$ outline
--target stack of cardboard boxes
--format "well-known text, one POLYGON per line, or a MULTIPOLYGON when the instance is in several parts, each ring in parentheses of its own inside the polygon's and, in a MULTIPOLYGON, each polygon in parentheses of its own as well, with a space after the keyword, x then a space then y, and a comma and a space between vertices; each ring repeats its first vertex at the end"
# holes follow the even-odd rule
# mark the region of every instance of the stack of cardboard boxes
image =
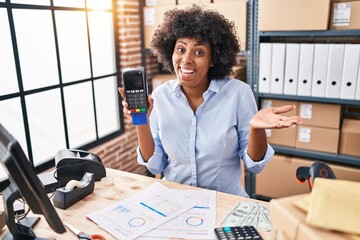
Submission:
MULTIPOLYGON (((293 116, 297 115, 302 117, 302 124, 293 127, 281 129, 270 129, 266 130, 268 142, 272 145, 282 146, 299 149, 335 154, 339 153, 356 156, 360 156, 360 121, 353 119, 344 119, 341 130, 340 131, 341 112, 341 105, 284 100, 274 99, 261 99, 261 108, 270 107, 277 107, 285 105, 294 105, 297 109, 282 115, 289 116, 293 116)), ((291 156, 276 154, 263 171, 256 176, 256 194, 272 198, 279 198, 309 192, 309 188, 307 184, 299 184, 296 180, 296 171, 299 166, 311 166, 317 159, 309 160, 291 156)), ((347 180, 360 181, 360 169, 333 164, 329 164, 336 174, 337 178, 347 180)))
POLYGON ((295 207, 294 202, 299 200, 305 196, 303 195, 297 195, 290 197, 272 200, 270 204, 271 219, 272 223, 271 236, 271 240, 312 240, 343 240, 358 239, 354 236, 351 236, 340 232, 332 231, 327 230, 310 226, 305 223, 307 214, 302 211, 299 208, 295 207))
POLYGON ((259 22, 258 27, 259 31, 288 31, 325 30, 360 29, 360 0, 315 0, 317 1, 309 0, 259 0, 259 22))
MULTIPOLYGON (((281 129, 266 129, 266 135, 269 143, 283 146, 296 148, 296 142, 297 126, 281 129)), ((274 107, 278 107, 286 105, 291 105, 295 106, 295 110, 285 113, 283 115, 288 117, 295 116, 297 115, 298 103, 297 101, 284 100, 272 99, 262 99, 261 102, 261 108, 274 107)))
POLYGON ((270 107, 277 107, 285 105, 294 105, 296 109, 282 115, 287 116, 300 116, 303 122, 301 125, 283 129, 267 129, 266 132, 269 143, 277 145, 296 148, 337 154, 338 152, 339 139, 340 129, 339 131, 341 112, 341 105, 335 104, 330 104, 306 102, 301 102, 288 100, 268 99, 261 99, 261 108, 270 107))
POLYGON ((247 0, 176 0, 147 0, 144 7, 143 11, 144 17, 144 42, 145 48, 150 48, 150 43, 153 35, 157 27, 161 24, 164 13, 169 10, 175 8, 185 8, 195 3, 203 4, 206 8, 211 9, 215 9, 225 16, 225 17, 234 22, 237 29, 238 35, 239 40, 241 45, 241 50, 246 50, 247 16, 247 0))
POLYGON ((335 104, 314 103, 306 102, 299 103, 298 114, 302 119, 302 124, 298 128, 296 144, 296 148, 337 154, 338 152, 340 118, 341 112, 341 105, 335 104))

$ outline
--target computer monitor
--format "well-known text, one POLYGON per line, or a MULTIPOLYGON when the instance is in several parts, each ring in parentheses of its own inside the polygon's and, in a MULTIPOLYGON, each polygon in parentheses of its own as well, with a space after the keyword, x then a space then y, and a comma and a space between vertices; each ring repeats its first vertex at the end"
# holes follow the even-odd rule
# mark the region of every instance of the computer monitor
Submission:
POLYGON ((9 230, 9 232, 4 239, 37 239, 31 228, 23 225, 15 220, 13 205, 16 200, 22 197, 26 202, 33 213, 43 215, 51 228, 58 233, 62 233, 67 232, 54 207, 50 201, 43 186, 34 169, 31 165, 18 142, 0 123, 0 161, 9 177, 10 183, 3 193, 4 207, 6 219, 6 224, 9 230))

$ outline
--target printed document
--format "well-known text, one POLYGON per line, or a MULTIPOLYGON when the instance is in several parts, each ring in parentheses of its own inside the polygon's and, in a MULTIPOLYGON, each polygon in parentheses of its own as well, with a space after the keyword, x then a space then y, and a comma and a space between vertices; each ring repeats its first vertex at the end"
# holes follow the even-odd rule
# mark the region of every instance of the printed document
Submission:
POLYGON ((111 234, 118 239, 130 240, 134 239, 174 218, 179 215, 194 207, 197 203, 190 199, 176 192, 157 182, 133 196, 118 202, 107 207, 94 212, 87 215, 88 218, 98 224, 98 226, 111 234))
MULTIPOLYGON (((196 239, 215 239, 214 231, 216 218, 216 191, 206 190, 173 190, 173 192, 181 194, 187 198, 192 200, 198 204, 191 209, 183 213, 172 220, 164 224, 149 232, 144 235, 146 237, 154 237, 154 239, 158 239, 161 237, 177 238, 196 239)), ((145 238, 138 238, 142 240, 145 238)))

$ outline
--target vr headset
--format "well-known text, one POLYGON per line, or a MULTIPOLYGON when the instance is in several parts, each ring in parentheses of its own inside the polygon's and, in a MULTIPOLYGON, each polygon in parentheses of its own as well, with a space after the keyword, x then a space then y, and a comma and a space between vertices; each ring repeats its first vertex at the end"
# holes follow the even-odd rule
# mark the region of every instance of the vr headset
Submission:
POLYGON ((60 151, 55 155, 56 177, 59 182, 60 187, 64 187, 70 180, 76 180, 80 181, 86 172, 93 173, 94 180, 97 181, 106 176, 106 171, 101 159, 96 155, 92 153, 80 150, 74 149, 65 149, 60 151))

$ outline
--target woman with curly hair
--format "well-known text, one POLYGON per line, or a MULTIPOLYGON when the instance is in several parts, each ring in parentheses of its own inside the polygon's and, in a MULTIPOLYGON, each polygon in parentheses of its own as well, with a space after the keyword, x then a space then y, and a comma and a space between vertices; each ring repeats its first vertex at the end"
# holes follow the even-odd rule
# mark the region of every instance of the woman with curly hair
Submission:
MULTIPOLYGON (((241 172, 241 159, 249 171, 256 173, 260 172, 273 155, 274 151, 267 141, 264 129, 273 128, 286 128, 300 123, 299 117, 286 117, 279 114, 293 110, 294 106, 290 105, 274 108, 268 108, 257 111, 257 106, 251 89, 246 83, 228 77, 235 60, 239 47, 234 23, 230 21, 216 11, 207 9, 199 5, 194 5, 184 9, 175 9, 168 11, 164 14, 163 23, 156 30, 151 43, 152 50, 167 71, 175 73, 177 79, 168 81, 155 89, 149 99, 149 124, 136 126, 137 135, 139 144, 138 150, 138 163, 144 165, 154 174, 163 173, 166 180, 191 185, 242 196, 248 196, 240 182, 241 172)), ((123 103, 124 113, 130 117, 130 113, 125 99, 123 103)), ((123 90, 119 89, 120 94, 124 97, 123 90)))

